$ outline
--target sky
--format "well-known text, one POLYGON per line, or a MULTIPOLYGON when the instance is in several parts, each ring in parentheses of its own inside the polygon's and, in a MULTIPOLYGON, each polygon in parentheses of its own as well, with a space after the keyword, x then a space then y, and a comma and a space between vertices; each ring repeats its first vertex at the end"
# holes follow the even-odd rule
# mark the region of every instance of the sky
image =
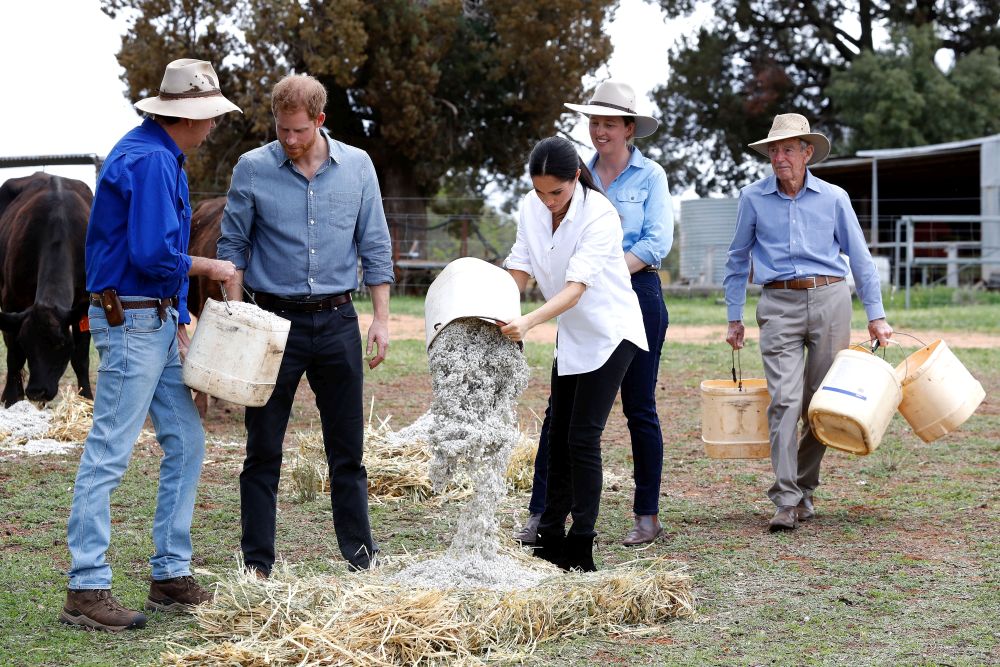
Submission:
MULTIPOLYGON (((80 153, 106 155, 115 142, 140 120, 123 94, 122 70, 115 57, 124 25, 109 18, 100 9, 99 0, 0 0, 0 55, 4 65, 4 93, 0 105, 0 157, 80 153)), ((668 49, 685 27, 685 20, 666 22, 659 7, 640 0, 623 0, 607 29, 615 49, 609 61, 583 83, 591 87, 607 77, 622 79, 636 88, 640 113, 652 113, 654 109, 648 93, 668 77, 668 49)), ((95 171, 89 166, 45 167, 48 172, 77 178, 94 187, 95 171)), ((0 169, 0 181, 32 173, 36 168, 0 169)), ((589 147, 589 137, 585 122, 579 122, 572 135, 589 147)))

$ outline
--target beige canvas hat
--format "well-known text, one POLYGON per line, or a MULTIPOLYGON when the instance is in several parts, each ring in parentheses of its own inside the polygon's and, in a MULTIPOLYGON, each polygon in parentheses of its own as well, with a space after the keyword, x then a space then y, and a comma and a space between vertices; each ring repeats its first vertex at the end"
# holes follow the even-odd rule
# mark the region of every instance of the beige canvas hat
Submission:
POLYGON ((585 105, 565 103, 565 107, 588 116, 594 115, 607 116, 630 116, 635 118, 635 137, 645 137, 651 135, 658 128, 658 121, 653 117, 639 114, 636 110, 636 96, 631 86, 622 82, 611 80, 606 80, 599 85, 589 103, 585 105))
POLYGON ((146 113, 197 120, 213 118, 231 111, 243 112, 238 107, 223 96, 219 87, 217 74, 209 62, 195 59, 179 59, 167 64, 157 97, 142 99, 133 106, 146 113))
POLYGON ((827 158, 831 149, 831 144, 828 138, 820 133, 811 132, 809 122, 804 116, 794 113, 776 115, 767 138, 747 145, 757 152, 768 158, 767 144, 776 141, 792 138, 800 138, 813 146, 814 150, 813 156, 807 164, 811 165, 818 164, 827 158))

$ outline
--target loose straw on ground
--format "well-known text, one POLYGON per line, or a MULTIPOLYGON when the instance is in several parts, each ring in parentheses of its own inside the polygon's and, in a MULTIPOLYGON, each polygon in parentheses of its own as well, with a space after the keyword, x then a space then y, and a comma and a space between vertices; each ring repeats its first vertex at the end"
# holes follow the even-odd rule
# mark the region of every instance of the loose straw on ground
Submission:
POLYGON ((261 665, 314 667, 332 665, 380 665, 481 664, 485 661, 515 660, 531 653, 541 643, 596 631, 626 632, 694 614, 690 578, 670 561, 653 559, 636 561, 594 573, 553 573, 532 589, 515 591, 459 590, 432 591, 394 585, 378 570, 342 578, 323 576, 301 578, 276 569, 274 578, 263 583, 237 573, 219 583, 216 600, 195 610, 199 630, 181 639, 205 642, 191 649, 178 645, 161 655, 164 665, 261 665))

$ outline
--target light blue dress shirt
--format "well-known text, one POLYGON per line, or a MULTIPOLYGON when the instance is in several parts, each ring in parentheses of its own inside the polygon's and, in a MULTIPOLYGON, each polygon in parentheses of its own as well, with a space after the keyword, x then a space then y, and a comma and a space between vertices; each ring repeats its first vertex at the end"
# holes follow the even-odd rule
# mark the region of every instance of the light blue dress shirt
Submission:
POLYGON ((234 168, 218 244, 218 257, 233 262, 237 268, 245 271, 244 282, 255 290, 286 297, 308 298, 348 292, 358 288, 358 259, 360 255, 365 284, 370 286, 394 282, 391 254, 391 242, 375 171, 370 157, 363 151, 334 140, 322 129, 329 146, 329 160, 321 166, 310 182, 300 173, 277 141, 245 153, 234 168))
MULTIPOLYGON (((643 156, 637 148, 631 146, 629 163, 624 171, 618 175, 604 193, 617 210, 622 221, 624 253, 630 252, 648 265, 658 268, 671 249, 673 240, 673 210, 665 172, 659 164, 643 156)), ((598 186, 603 186, 594 169, 599 156, 596 152, 588 164, 598 186)))
POLYGON ((840 253, 847 255, 858 293, 870 321, 884 317, 878 273, 848 196, 843 189, 815 177, 807 170, 803 188, 792 198, 779 191, 776 177, 771 175, 743 188, 738 203, 736 230, 729 249, 724 282, 728 321, 743 320, 747 283, 752 261, 754 283, 763 285, 769 282, 824 275, 846 277, 849 266, 840 253))

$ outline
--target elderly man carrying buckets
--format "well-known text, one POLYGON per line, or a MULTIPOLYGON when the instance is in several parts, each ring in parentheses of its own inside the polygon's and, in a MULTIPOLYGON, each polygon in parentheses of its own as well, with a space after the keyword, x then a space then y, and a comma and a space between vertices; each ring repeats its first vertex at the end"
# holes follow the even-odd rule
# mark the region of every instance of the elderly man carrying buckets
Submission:
POLYGON ((774 483, 767 493, 777 509, 769 524, 769 531, 791 530, 814 516, 813 492, 819 484, 820 464, 826 448, 813 434, 806 418, 800 437, 798 424, 838 352, 850 344, 851 296, 846 280, 848 265, 840 255, 847 255, 861 301, 867 313, 869 335, 884 346, 893 333, 884 316, 878 273, 846 191, 814 176, 806 166, 821 162, 831 151, 828 137, 811 131, 807 119, 799 114, 776 115, 767 138, 748 145, 770 159, 774 174, 741 189, 735 234, 729 249, 724 284, 729 324, 726 340, 735 350, 744 347, 743 312, 749 275, 764 288, 756 313, 765 375, 771 399, 768 415, 774 483))

